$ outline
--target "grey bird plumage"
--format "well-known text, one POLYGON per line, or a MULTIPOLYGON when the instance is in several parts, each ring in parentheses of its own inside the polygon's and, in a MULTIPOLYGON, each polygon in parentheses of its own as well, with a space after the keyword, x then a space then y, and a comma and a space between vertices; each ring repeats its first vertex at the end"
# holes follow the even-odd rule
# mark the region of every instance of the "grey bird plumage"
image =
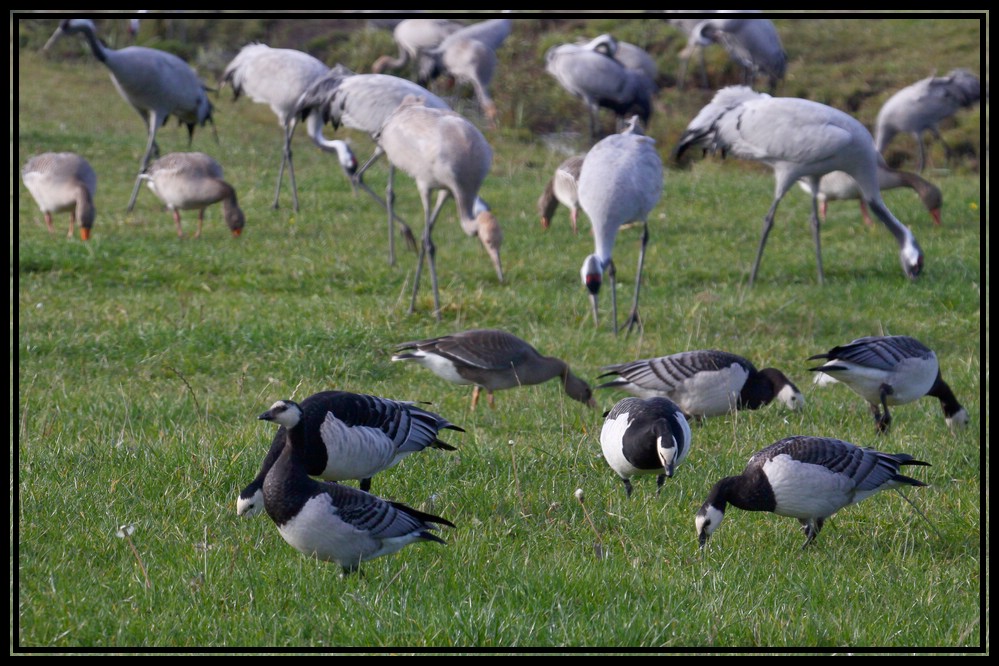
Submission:
POLYGON ((638 133, 634 118, 631 127, 623 133, 611 135, 601 140, 590 149, 582 164, 578 186, 580 206, 590 220, 594 239, 594 252, 585 259, 580 272, 582 281, 589 293, 594 322, 598 320, 598 297, 605 271, 610 278, 613 328, 616 335, 618 330, 616 298, 616 270, 612 256, 618 231, 625 224, 641 222, 643 227, 632 308, 625 325, 629 333, 639 322, 638 306, 644 255, 649 236, 647 219, 659 200, 663 190, 663 167, 653 139, 638 133))
POLYGON ((748 511, 763 511, 798 519, 806 536, 805 547, 812 543, 828 518, 843 508, 861 501, 883 490, 911 486, 921 487, 927 484, 899 473, 900 468, 907 465, 924 466, 930 465, 907 454, 889 454, 833 438, 805 436, 793 436, 781 440, 759 451, 752 456, 741 474, 724 478, 714 484, 695 518, 695 529, 702 549, 720 525, 729 505, 748 511))
POLYGON ((30 157, 21 170, 22 180, 42 213, 49 232, 53 231, 53 214, 69 212, 70 222, 67 237, 73 237, 76 222, 80 224, 81 240, 88 240, 96 217, 94 199, 97 189, 97 174, 86 159, 74 152, 47 152, 30 157))
POLYGON ((943 144, 949 159, 951 152, 950 147, 944 142, 939 130, 939 122, 952 116, 962 109, 970 107, 979 102, 981 97, 981 84, 979 78, 968 70, 959 68, 943 76, 930 76, 896 92, 885 102, 879 111, 875 124, 875 141, 877 150, 883 154, 896 135, 900 133, 910 133, 917 143, 919 158, 917 171, 922 172, 926 164, 926 153, 923 135, 928 131, 943 144))
MULTIPOLYGON (((296 433, 302 444, 301 459, 307 474, 329 481, 360 480, 360 490, 370 491, 373 476, 397 465, 405 458, 429 448, 452 451, 456 448, 440 439, 441 431, 448 430, 459 432, 464 430, 446 419, 415 404, 373 396, 339 391, 323 391, 310 396, 297 406, 301 414, 296 433)), ((250 517, 264 510, 263 487, 268 474, 285 447, 288 429, 282 426, 277 432, 256 476, 240 493, 237 502, 237 515, 250 517)))
POLYGON ((356 571, 362 562, 395 553, 410 544, 420 541, 445 542, 434 533, 442 525, 454 527, 453 523, 441 517, 419 511, 399 502, 387 501, 363 491, 331 482, 319 482, 310 477, 309 453, 317 419, 331 412, 343 420, 374 421, 374 430, 385 425, 377 397, 354 394, 325 393, 311 396, 300 405, 290 401, 278 401, 257 418, 280 424, 286 431, 285 445, 264 478, 262 493, 264 508, 287 543, 306 556, 337 563, 346 574, 356 571))
POLYGON ((777 399, 792 411, 804 407, 804 398, 801 392, 782 371, 771 367, 759 369, 748 359, 733 353, 710 349, 687 351, 669 355, 632 361, 603 367, 598 378, 609 377, 613 379, 597 386, 596 389, 615 388, 643 398, 664 397, 676 403, 688 418, 702 419, 729 413, 742 409, 756 410, 777 399))
POLYGON ((322 133, 323 124, 329 123, 335 129, 342 126, 368 135, 376 143, 372 155, 358 168, 344 169, 353 187, 362 189, 388 213, 389 264, 395 265, 394 222, 398 225, 408 246, 416 251, 416 242, 411 229, 388 205, 393 198, 394 166, 390 160, 386 202, 363 181, 364 174, 385 152, 376 139, 388 118, 405 99, 422 99, 424 105, 431 108, 451 109, 445 101, 422 86, 406 79, 386 74, 356 74, 339 63, 325 75, 316 80, 299 98, 295 109, 300 117, 310 117, 314 114, 321 122, 309 124, 310 135, 314 143, 322 150, 336 152, 342 161, 343 144, 339 141, 327 139, 322 133))
POLYGON ((472 409, 477 405, 481 388, 486 390, 488 403, 493 407, 493 393, 496 391, 543 383, 556 378, 560 380, 568 396, 592 408, 596 407, 589 385, 573 373, 565 361, 556 357, 543 355, 528 342, 506 331, 495 329, 472 329, 452 334, 397 344, 392 361, 414 362, 427 368, 440 377, 452 383, 475 386, 472 399, 472 409))
POLYGON ((80 34, 86 39, 95 57, 108 68, 114 85, 121 95, 139 114, 146 126, 148 134, 147 144, 127 209, 133 209, 143 174, 153 156, 159 153, 156 138, 158 130, 170 116, 174 116, 189 129, 189 142, 193 139, 194 128, 212 120, 213 107, 207 96, 206 87, 192 68, 182 59, 168 52, 144 47, 132 46, 117 50, 108 48, 98 40, 94 23, 88 19, 65 19, 43 48, 47 51, 63 35, 80 34))
POLYGON ((764 220, 761 238, 749 280, 750 285, 755 281, 768 235, 771 230, 778 205, 786 193, 800 179, 808 180, 813 193, 811 224, 816 256, 819 283, 824 282, 819 235, 818 197, 819 181, 825 174, 838 170, 847 172, 856 182, 868 207, 896 239, 903 271, 908 278, 915 278, 921 273, 924 261, 923 253, 910 230, 893 215, 883 201, 878 184, 878 167, 885 165, 867 129, 849 114, 826 105, 800 98, 772 97, 743 86, 730 86, 719 91, 688 125, 672 154, 678 161, 687 150, 694 147, 761 162, 772 168, 776 185, 773 199, 764 220))
POLYGON ((936 353, 918 340, 909 336, 869 336, 856 339, 846 344, 836 346, 826 352, 811 356, 808 360, 824 360, 822 365, 810 368, 818 377, 827 376, 844 384, 867 401, 879 432, 888 432, 892 418, 887 406, 906 404, 925 396, 935 397, 940 401, 947 425, 953 429, 967 425, 969 418, 967 411, 958 401, 949 385, 943 379, 936 353))
POLYGON ((425 215, 425 222, 409 309, 410 314, 414 311, 424 259, 428 262, 434 301, 434 315, 440 321, 440 305, 436 266, 436 250, 432 238, 432 229, 446 201, 452 197, 455 201, 461 227, 466 235, 478 237, 492 262, 499 280, 504 281, 500 254, 502 231, 496 217, 482 202, 479 192, 492 164, 492 149, 480 130, 465 118, 450 110, 428 107, 420 99, 406 99, 385 121, 377 136, 378 145, 393 166, 405 172, 415 180, 425 215), (435 205, 430 201, 434 191, 438 193, 435 205))
MULTIPOLYGON (((298 212, 299 206, 292 151, 292 139, 300 118, 296 112, 299 97, 315 81, 330 70, 323 62, 308 54, 294 49, 273 48, 265 44, 254 43, 244 46, 225 68, 220 80, 220 87, 231 84, 235 100, 244 94, 257 103, 267 104, 276 115, 283 131, 282 160, 277 180, 273 208, 277 209, 285 164, 288 168, 294 210, 298 212)), ((307 121, 321 123, 317 115, 307 114, 307 121)))

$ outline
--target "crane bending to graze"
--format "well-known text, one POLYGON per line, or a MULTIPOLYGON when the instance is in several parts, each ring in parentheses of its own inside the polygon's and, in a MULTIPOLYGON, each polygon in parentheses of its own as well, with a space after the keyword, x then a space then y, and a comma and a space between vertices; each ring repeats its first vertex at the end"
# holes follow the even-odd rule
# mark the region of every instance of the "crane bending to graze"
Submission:
POLYGON ((427 107, 418 99, 408 99, 389 116, 377 137, 379 145, 393 165, 409 174, 416 182, 425 215, 425 227, 418 260, 409 312, 414 310, 424 258, 428 261, 433 291, 435 318, 441 320, 436 267, 436 249, 432 240, 433 226, 445 202, 451 197, 455 199, 462 229, 468 236, 478 236, 490 257, 501 282, 503 277, 500 255, 502 232, 495 217, 479 198, 480 188, 491 167, 493 151, 479 129, 461 115, 449 110, 427 107), (431 208, 431 193, 436 190, 438 194, 436 204, 431 208))
POLYGON ((465 27, 463 24, 440 18, 414 18, 400 21, 393 30, 393 38, 399 49, 399 54, 397 58, 387 55, 381 56, 372 64, 372 73, 383 73, 387 70, 397 70, 404 67, 410 63, 418 63, 422 53, 437 47, 450 34, 465 27))
POLYGON ((778 204, 799 179, 808 179, 813 194, 811 223, 816 255, 819 283, 824 282, 819 235, 818 199, 819 181, 825 174, 838 170, 847 172, 856 182, 868 207, 893 235, 899 245, 901 265, 906 276, 914 278, 920 274, 924 261, 923 254, 911 231, 892 214, 883 201, 878 184, 878 168, 885 162, 875 148, 870 132, 857 120, 848 114, 823 104, 799 98, 776 98, 743 86, 730 86, 719 91, 688 125, 674 151, 674 158, 678 160, 686 150, 696 146, 761 162, 773 168, 776 184, 775 194, 765 218, 760 242, 749 280, 750 286, 754 282, 778 204))
POLYGON ((127 209, 129 213, 133 209, 141 181, 141 176, 146 170, 152 157, 159 154, 156 138, 157 131, 171 115, 187 126, 189 133, 189 145, 193 137, 194 128, 212 121, 213 106, 208 98, 205 85, 191 67, 182 59, 168 52, 145 47, 132 46, 117 50, 108 48, 98 40, 95 24, 90 19, 64 19, 42 50, 47 50, 63 35, 81 34, 86 39, 95 57, 109 69, 113 83, 121 95, 139 114, 146 124, 148 132, 147 144, 127 209))
POLYGON ((445 73, 450 74, 457 82, 471 85, 481 109, 489 123, 495 123, 497 110, 489 90, 497 62, 496 51, 502 44, 512 29, 511 19, 494 19, 469 25, 446 36, 437 47, 426 50, 420 55, 418 66, 418 80, 420 84, 426 86, 437 77, 445 73))
POLYGON ((325 75, 317 80, 300 96, 296 108, 300 119, 314 114, 321 122, 309 123, 310 136, 316 145, 325 151, 335 151, 342 160, 343 141, 327 139, 322 133, 323 124, 330 123, 335 129, 341 126, 365 133, 376 141, 375 151, 362 166, 352 171, 346 169, 353 187, 360 187, 389 212, 389 264, 395 264, 393 221, 398 223, 408 245, 415 250, 416 243, 410 227, 394 213, 388 203, 393 198, 392 187, 395 166, 390 163, 386 199, 379 197, 363 180, 363 173, 385 153, 375 138, 388 118, 407 97, 422 98, 425 107, 451 109, 446 102, 415 82, 388 74, 356 74, 339 63, 325 75))
POLYGON ((898 133, 910 133, 918 144, 919 158, 918 172, 923 172, 926 163, 923 133, 928 130, 943 144, 949 160, 952 151, 939 134, 939 122, 953 115, 962 108, 969 108, 981 100, 981 82, 975 75, 966 69, 956 69, 941 77, 928 77, 898 91, 887 100, 878 113, 875 132, 877 150, 883 154, 889 144, 898 133))

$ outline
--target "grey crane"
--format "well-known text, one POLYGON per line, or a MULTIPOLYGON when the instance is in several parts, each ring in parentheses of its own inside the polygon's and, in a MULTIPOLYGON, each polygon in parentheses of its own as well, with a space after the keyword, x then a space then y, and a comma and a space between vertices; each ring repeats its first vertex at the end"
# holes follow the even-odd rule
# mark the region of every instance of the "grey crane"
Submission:
POLYGON ((689 38, 703 46, 713 43, 719 43, 725 48, 731 59, 744 68, 744 85, 752 85, 758 75, 767 76, 770 92, 775 91, 777 84, 786 76, 787 56, 773 22, 768 19, 734 18, 714 18, 708 19, 697 25, 689 38))
POLYGON ((409 312, 414 310, 424 258, 428 261, 433 291, 435 318, 441 320, 435 257, 436 249, 432 240, 433 226, 445 202, 451 197, 455 199, 462 229, 468 236, 478 236, 494 265, 499 281, 503 280, 500 252, 502 232, 496 218, 479 197, 479 190, 491 167, 492 149, 479 129, 464 117, 450 110, 428 107, 418 99, 407 99, 386 120, 376 140, 391 163, 411 176, 416 182, 425 215, 425 226, 418 260, 409 312), (431 208, 431 193, 438 191, 436 204, 431 208))
POLYGON ((513 22, 509 19, 491 19, 464 27, 450 34, 435 48, 426 50, 420 55, 418 63, 418 82, 425 86, 444 73, 451 75, 457 82, 471 85, 481 109, 490 124, 495 123, 497 112, 495 104, 489 92, 489 87, 496 67, 496 51, 511 32, 513 22))
MULTIPOLYGON (((315 81, 330 70, 323 62, 308 54, 295 49, 273 48, 261 42, 245 45, 226 67, 220 81, 220 87, 230 84, 233 90, 234 100, 244 93, 256 103, 267 104, 277 117, 283 131, 282 161, 280 166, 274 198, 273 208, 278 209, 280 191, 286 163, 288 167, 294 210, 298 211, 299 207, 292 152, 292 139, 299 120, 296 110, 299 97, 315 81)), ((307 122, 321 122, 317 114, 308 114, 307 122)))
POLYGON ((643 73, 654 85, 658 77, 658 69, 653 59, 649 53, 637 45, 619 40, 609 34, 605 33, 583 44, 588 48, 605 54, 617 60, 628 69, 643 73))
POLYGON ((372 73, 383 73, 387 70, 398 70, 410 63, 418 63, 419 59, 423 52, 437 47, 450 34, 465 27, 464 24, 441 18, 414 18, 401 20, 393 29, 393 38, 399 50, 398 56, 394 58, 389 55, 380 56, 372 65, 372 73))
POLYGON ((156 138, 157 131, 172 114, 188 127, 190 142, 193 138, 194 127, 211 121, 213 106, 208 98, 205 86, 193 69, 182 59, 168 52, 145 47, 131 46, 117 50, 105 47, 97 37, 96 27, 90 19, 64 19, 43 48, 47 51, 63 35, 81 34, 86 39, 95 57, 109 69, 113 83, 121 95, 139 114, 146 124, 148 132, 147 144, 127 209, 133 209, 141 181, 141 175, 145 172, 154 153, 159 154, 156 138))
POLYGON ((963 108, 969 108, 981 100, 981 84, 979 78, 966 69, 955 69, 941 77, 932 76, 921 80, 896 92, 882 106, 876 119, 875 140, 878 151, 884 154, 886 148, 898 133, 910 133, 918 143, 919 157, 918 172, 924 171, 926 161, 923 133, 929 131, 942 143, 950 160, 951 150, 939 133, 939 122, 953 115, 963 108))
POLYGON ((591 221, 595 251, 585 259, 581 271, 581 279, 589 292, 595 325, 598 321, 598 296, 604 272, 609 274, 614 332, 618 333, 616 297, 616 270, 611 256, 620 226, 634 222, 642 222, 643 228, 632 309, 625 324, 629 333, 639 321, 638 311, 639 295, 645 250, 649 236, 647 218, 661 197, 663 186, 663 167, 653 139, 641 134, 636 125, 637 119, 633 118, 631 124, 624 132, 608 136, 595 144, 586 155, 582 165, 579 180, 579 201, 581 207, 591 221))
POLYGON ((685 151, 695 146, 765 163, 773 169, 776 183, 774 198, 764 220, 761 239, 749 281, 753 285, 778 205, 786 193, 800 178, 810 181, 813 194, 811 223, 816 252, 819 283, 824 282, 819 234, 818 199, 819 179, 831 171, 845 171, 856 181, 865 203, 894 236, 900 248, 900 259, 904 273, 911 278, 917 277, 923 268, 924 256, 912 232, 892 214, 883 201, 878 185, 878 167, 884 163, 868 130, 849 114, 823 104, 799 98, 780 98, 756 92, 745 86, 731 86, 721 89, 687 126, 674 151, 674 158, 679 160, 685 151))
POLYGON ((409 226, 395 214, 391 206, 394 166, 390 164, 385 201, 363 182, 364 172, 380 158, 384 151, 375 138, 387 119, 406 97, 421 97, 428 108, 451 109, 446 102, 415 82, 387 74, 356 74, 339 63, 311 85, 300 97, 296 106, 300 118, 315 114, 319 122, 310 122, 308 126, 312 140, 321 150, 337 152, 353 186, 365 191, 388 212, 389 263, 395 265, 393 222, 397 222, 408 245, 415 250, 416 242, 409 226), (360 168, 352 170, 346 168, 343 157, 343 142, 327 139, 322 133, 323 124, 328 122, 336 129, 341 126, 364 133, 376 141, 375 151, 360 168))
MULTIPOLYGON (((941 225, 942 192, 937 186, 915 173, 878 166, 878 186, 881 191, 900 188, 909 188, 916 192, 920 200, 930 213, 935 225, 941 225)), ((841 171, 835 171, 823 176, 819 184, 818 198, 820 206, 820 217, 825 220, 829 200, 859 200, 860 207, 865 224, 869 226, 874 226, 856 183, 850 175, 841 171)), ((811 193, 810 184, 804 180, 799 180, 798 185, 806 192, 811 193)))
POLYGON ((578 186, 578 181, 585 154, 578 154, 570 157, 563 161, 556 169, 538 201, 538 209, 541 219, 541 226, 545 229, 549 228, 552 218, 560 202, 569 209, 570 219, 573 234, 577 233, 577 222, 579 205, 578 186))
POLYGON ((589 111, 590 119, 590 135, 594 140, 597 135, 598 114, 601 107, 612 110, 619 119, 631 113, 637 113, 643 125, 647 125, 652 109, 652 99, 655 93, 655 84, 644 73, 628 68, 610 54, 583 44, 562 44, 550 48, 545 55, 545 69, 565 90, 584 101, 589 111))
POLYGON ((67 237, 73 237, 76 221, 80 223, 81 240, 88 240, 96 215, 93 201, 97 187, 97 175, 87 160, 78 154, 70 152, 49 152, 32 156, 22 168, 22 180, 43 214, 49 232, 53 231, 53 213, 70 212, 70 222, 67 237))

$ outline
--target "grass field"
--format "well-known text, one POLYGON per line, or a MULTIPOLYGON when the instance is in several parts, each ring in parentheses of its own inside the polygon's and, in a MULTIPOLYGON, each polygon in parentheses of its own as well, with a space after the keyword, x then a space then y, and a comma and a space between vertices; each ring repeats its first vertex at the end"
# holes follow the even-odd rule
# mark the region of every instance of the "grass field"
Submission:
MULTIPOLYGON (((826 284, 818 285, 805 193, 791 192, 781 205, 755 286, 745 286, 774 182, 766 167, 707 156, 682 168, 667 161, 673 140, 711 93, 663 87, 651 127, 666 165, 663 198, 652 215, 643 282, 641 335, 614 337, 603 292, 601 325, 594 327, 578 267, 593 248, 584 214, 574 237, 563 208, 547 232, 539 224, 534 202, 564 153, 548 148, 533 119, 559 113, 549 130, 581 150, 586 117, 540 68, 544 48, 588 27, 577 21, 560 34, 548 22, 515 39, 516 52, 538 69, 501 70, 492 86, 501 110, 500 128, 486 133, 496 153, 483 192, 504 228, 502 285, 478 242, 462 235, 451 205, 435 227, 443 313, 436 323, 425 281, 413 315, 407 315, 416 257, 400 245, 397 265, 388 265, 384 210, 350 188, 335 162, 298 132, 295 155, 301 210, 294 214, 286 185, 279 210, 271 209, 281 134, 271 110, 225 91, 214 97, 219 142, 199 128, 192 144, 220 160, 248 218, 242 238, 232 239, 213 205, 200 240, 192 238, 195 215, 185 214, 185 237, 178 240, 171 217, 145 188, 132 214, 124 213, 144 143, 143 127, 92 56, 61 60, 11 42, 18 69, 11 104, 11 652, 91 649, 330 650, 641 648, 651 651, 705 650, 974 652, 988 649, 988 456, 988 308, 982 321, 982 284, 988 285, 988 100, 944 127, 944 138, 972 145, 975 158, 947 166, 937 143, 926 175, 944 192, 943 224, 936 227, 911 191, 885 192, 888 207, 913 230, 927 258, 923 276, 912 282, 903 277, 894 240, 883 227, 865 228, 855 202, 834 202, 822 233, 826 284), (447 438, 457 452, 427 451, 374 478, 372 492, 446 517, 458 526, 442 535, 449 545, 419 544, 364 565, 363 575, 341 578, 339 567, 307 559, 285 544, 266 515, 244 521, 235 515, 236 493, 254 477, 274 431, 255 417, 275 401, 333 388, 423 402, 466 430, 447 438), (568 399, 555 382, 497 394, 497 408, 470 409, 470 391, 389 359, 393 343, 475 327, 503 327, 569 364, 593 384, 602 365, 699 348, 723 348, 784 370, 806 394, 806 409, 792 414, 775 405, 694 426, 692 453, 657 497, 653 477, 637 479, 631 500, 599 454, 600 415, 624 394, 598 391, 599 412, 568 399), (929 461, 914 474, 931 485, 907 493, 933 523, 929 526, 895 493, 885 493, 836 514, 808 550, 794 519, 732 510, 704 553, 698 551, 693 516, 716 479, 739 472, 752 452, 791 434, 831 436, 929 461), (877 436, 865 402, 842 386, 813 388, 807 357, 854 338, 881 333, 914 335, 937 351, 944 376, 972 417, 969 429, 952 434, 932 398, 896 408, 891 434, 877 436), (65 238, 65 215, 51 235, 18 175, 29 155, 48 150, 75 150, 98 171, 97 219, 90 242, 65 238)), ((862 99, 856 115, 868 124, 889 92, 929 73, 966 65, 989 80, 967 21, 905 19, 878 21, 777 22, 792 58, 785 93, 840 100, 852 75, 885 89, 862 99), (858 47, 837 58, 831 41, 855 37, 858 47), (824 71, 809 62, 809 49, 823 53, 824 71)), ((633 291, 640 230, 622 231, 614 253, 624 311, 633 291)), ((387 33, 358 33, 338 57, 360 71, 392 42, 387 33)), ((658 29, 678 49, 675 31, 643 21, 603 18, 591 27, 654 39, 658 29)), ((397 208, 418 234, 422 212, 411 178, 397 175, 397 208)), ((163 152, 188 149, 186 131, 171 122, 158 135, 163 152)), ((48 38, 56 23, 34 18, 20 36, 29 45, 48 38)), ((340 130, 363 160, 373 148, 369 138, 340 130)), ((366 178, 376 191, 385 188, 384 162, 366 178)), ((913 146, 901 137, 895 159, 911 159, 913 146)))

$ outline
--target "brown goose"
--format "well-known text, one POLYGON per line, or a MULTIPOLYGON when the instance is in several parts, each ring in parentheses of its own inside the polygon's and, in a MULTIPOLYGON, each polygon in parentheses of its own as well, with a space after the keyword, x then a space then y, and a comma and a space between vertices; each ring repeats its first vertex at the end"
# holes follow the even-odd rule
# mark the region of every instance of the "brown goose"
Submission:
POLYGON ((49 231, 53 231, 53 213, 70 212, 70 223, 67 237, 73 237, 77 218, 81 226, 81 239, 88 241, 95 217, 93 198, 96 194, 97 176, 90 164, 82 156, 69 152, 46 152, 30 158, 22 170, 22 180, 43 214, 49 231))
POLYGON ((578 181, 585 153, 569 157, 557 167, 552 177, 538 201, 538 208, 541 218, 541 223, 543 230, 549 228, 552 218, 560 202, 569 209, 570 219, 573 233, 577 233, 577 223, 579 206, 578 189, 578 181))
MULTIPOLYGON (((881 191, 906 187, 916 192, 937 226, 941 225, 942 192, 938 187, 915 173, 893 169, 883 166, 878 166, 878 186, 881 191)), ((873 223, 856 181, 844 171, 835 171, 823 176, 819 184, 818 198, 821 218, 825 220, 829 200, 858 200, 865 224, 871 228, 873 223)), ((811 185, 803 178, 797 182, 802 189, 811 194, 811 185)))
POLYGON ((472 409, 477 405, 481 389, 486 389, 489 406, 494 406, 493 392, 521 386, 539 384, 558 377, 568 395, 592 408, 597 408, 589 385, 572 373, 568 365, 561 359, 542 355, 527 342, 505 331, 493 329, 475 329, 434 338, 403 343, 396 346, 392 361, 413 361, 427 368, 440 377, 456 384, 475 386, 472 399, 472 409))
POLYGON ((221 201, 225 220, 234 237, 238 237, 245 225, 245 217, 239 206, 234 188, 223 179, 223 170, 217 161, 204 153, 192 152, 168 154, 153 162, 141 177, 147 181, 149 187, 174 215, 178 238, 183 236, 179 210, 198 210, 198 229, 194 237, 199 237, 202 230, 204 211, 208 206, 221 201))

